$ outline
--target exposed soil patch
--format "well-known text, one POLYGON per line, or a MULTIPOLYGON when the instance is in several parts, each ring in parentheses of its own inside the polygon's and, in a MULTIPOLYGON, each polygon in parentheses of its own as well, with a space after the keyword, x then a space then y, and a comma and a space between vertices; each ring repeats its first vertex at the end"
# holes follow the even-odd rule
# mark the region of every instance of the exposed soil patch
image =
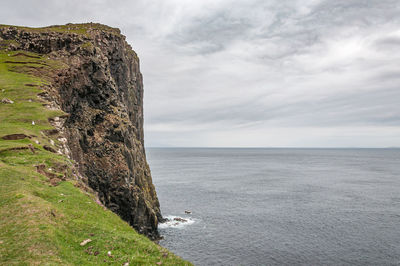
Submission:
POLYGON ((48 171, 46 171, 46 165, 44 164, 40 164, 35 166, 38 173, 43 175, 49 178, 49 181, 52 186, 57 186, 62 180, 54 173, 52 173, 48 171))
POLYGON ((4 149, 0 150, 0 154, 2 152, 8 151, 12 151, 25 150, 30 149, 26 146, 22 146, 24 147, 16 147, 4 149))
POLYGON ((27 150, 29 150, 27 149, 31 150, 34 154, 36 149, 37 151, 37 148, 34 148, 33 145, 29 144, 28 146, 25 146, 15 147, 2 149, 1 148, 0 153, 8 151, 12 151, 27 150))
POLYGON ((54 153, 58 152, 53 148, 47 145, 44 145, 43 148, 48 151, 54 153))
POLYGON ((23 66, 22 70, 23 69, 29 69, 34 70, 39 69, 43 69, 46 67, 42 66, 33 66, 29 65, 27 66, 23 66))
POLYGON ((7 140, 19 140, 27 138, 31 138, 30 136, 23 134, 9 134, 11 135, 6 135, 2 137, 2 139, 7 140))
POLYGON ((26 57, 40 59, 40 57, 38 56, 30 55, 20 52, 18 53, 13 55, 13 57, 23 56, 26 57))
POLYGON ((50 129, 52 130, 44 130, 42 131, 45 135, 50 136, 55 135, 59 133, 59 130, 55 129, 50 129))
POLYGON ((28 148, 30 149, 33 154, 35 154, 35 149, 33 145, 32 144, 28 144, 28 148))
POLYGON ((60 163, 56 162, 58 163, 54 163, 52 168, 56 171, 59 172, 64 172, 68 169, 68 165, 66 164, 60 163))
POLYGON ((53 186, 57 186, 62 180, 58 178, 52 178, 49 180, 51 185, 53 186))
POLYGON ((6 60, 8 61, 4 61, 5 63, 18 64, 38 64, 42 65, 49 66, 48 64, 42 62, 30 61, 10 61, 6 60))

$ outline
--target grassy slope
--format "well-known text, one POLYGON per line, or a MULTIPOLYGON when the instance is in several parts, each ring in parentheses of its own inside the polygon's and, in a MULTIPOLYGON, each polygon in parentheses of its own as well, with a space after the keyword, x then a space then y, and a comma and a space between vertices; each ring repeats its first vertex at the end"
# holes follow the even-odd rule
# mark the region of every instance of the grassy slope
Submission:
MULTIPOLYGON (((34 58, 22 55, 13 56, 19 52, 7 52, 0 49, 0 99, 7 98, 13 100, 14 104, 0 104, 0 137, 8 134, 21 133, 36 136, 31 139, 0 141, 0 265, 16 264, 21 265, 43 264, 84 265, 115 264, 120 265, 128 262, 132 265, 155 264, 170 265, 185 265, 189 264, 136 232, 116 215, 97 204, 93 196, 83 192, 74 185, 74 181, 63 181, 57 186, 50 186, 48 178, 36 172, 34 165, 45 164, 48 169, 57 163, 72 165, 66 157, 49 152, 41 148, 43 144, 51 145, 50 140, 40 131, 52 128, 47 119, 63 113, 59 111, 51 111, 43 107, 43 103, 35 96, 41 91, 40 86, 47 83, 46 78, 42 79, 30 75, 29 71, 36 67, 52 68, 65 67, 59 63, 41 56, 34 58), (9 150, 16 147, 25 147, 30 143, 37 149, 34 155, 29 149, 21 150, 9 150), (93 241, 81 247, 81 242, 89 237, 93 241), (9 61, 28 62, 27 64, 17 64, 9 61), (111 251, 112 257, 107 256, 107 251, 111 251), (24 84, 34 84, 38 86, 28 86, 24 84), (40 141, 40 145, 36 144, 35 140, 40 141)), ((23 52, 28 55, 39 56, 23 52)))

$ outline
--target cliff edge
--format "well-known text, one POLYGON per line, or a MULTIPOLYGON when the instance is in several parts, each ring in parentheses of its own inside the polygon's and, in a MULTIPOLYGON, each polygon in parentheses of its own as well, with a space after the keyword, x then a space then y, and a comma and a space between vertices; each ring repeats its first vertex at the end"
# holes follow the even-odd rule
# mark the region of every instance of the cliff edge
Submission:
MULTIPOLYGON (((48 121, 54 128, 41 131, 42 137, 49 140, 49 144, 42 147, 52 152, 65 155, 73 161, 75 170, 71 172, 74 177, 97 193, 98 198, 104 206, 116 213, 138 231, 152 238, 158 238, 157 224, 162 218, 156 193, 146 159, 143 136, 143 86, 138 57, 119 30, 99 24, 87 23, 89 24, 71 24, 41 28, 30 28, 0 25, 0 49, 12 52, 13 60, 8 63, 15 72, 25 73, 37 77, 45 78, 46 82, 38 86, 40 100, 45 108, 54 112, 61 110, 64 114, 50 117, 48 121)), ((40 125, 40 121, 36 121, 36 125, 40 125)))

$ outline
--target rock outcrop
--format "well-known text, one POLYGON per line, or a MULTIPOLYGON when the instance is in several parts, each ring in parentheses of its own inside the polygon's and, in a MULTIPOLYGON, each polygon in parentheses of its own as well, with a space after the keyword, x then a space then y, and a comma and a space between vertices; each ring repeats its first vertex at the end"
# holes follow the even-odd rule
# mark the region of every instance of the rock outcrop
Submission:
POLYGON ((81 181, 97 192, 100 200, 104 205, 128 222, 138 231, 152 238, 158 238, 157 225, 162 218, 157 197, 146 158, 143 141, 143 86, 138 57, 117 29, 98 24, 70 24, 37 29, 7 26, 0 26, 0 40, 7 45, 10 50, 28 51, 47 56, 59 62, 60 66, 50 71, 36 68, 32 74, 46 75, 51 84, 42 87, 41 97, 47 101, 48 108, 60 108, 69 115, 57 117, 51 121, 59 132, 59 151, 65 154, 75 161, 79 172, 81 181))

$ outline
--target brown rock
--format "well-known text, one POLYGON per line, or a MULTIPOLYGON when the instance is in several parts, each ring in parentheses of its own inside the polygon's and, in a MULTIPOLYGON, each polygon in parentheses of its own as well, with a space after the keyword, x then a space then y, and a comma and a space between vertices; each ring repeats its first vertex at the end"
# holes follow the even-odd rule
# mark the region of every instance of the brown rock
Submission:
POLYGON ((183 222, 187 222, 187 220, 179 217, 176 217, 172 219, 175 221, 183 222))
POLYGON ((7 98, 3 98, 1 101, 1 103, 6 104, 12 104, 15 102, 7 98))
POLYGON ((80 244, 80 246, 84 246, 88 243, 92 241, 91 239, 87 239, 83 240, 80 244))

